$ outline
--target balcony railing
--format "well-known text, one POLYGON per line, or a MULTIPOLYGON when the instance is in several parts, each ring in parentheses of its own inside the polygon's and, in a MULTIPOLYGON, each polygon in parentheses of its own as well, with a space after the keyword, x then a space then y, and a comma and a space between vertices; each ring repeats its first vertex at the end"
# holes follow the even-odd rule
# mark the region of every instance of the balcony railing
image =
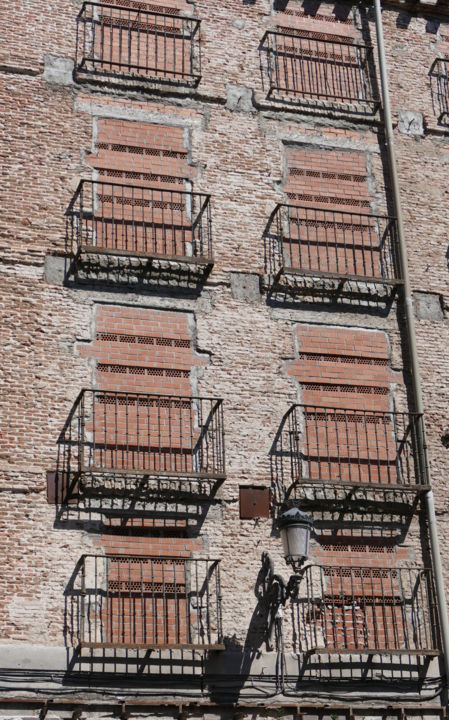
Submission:
POLYGON ((423 417, 419 414, 325 407, 306 405, 293 405, 284 419, 285 439, 284 453, 289 456, 291 486, 307 483, 323 483, 366 487, 419 488, 428 487, 428 471, 426 458, 420 450, 423 436, 423 417))
POLYGON ((197 86, 201 78, 200 39, 200 21, 196 19, 100 3, 84 2, 77 19, 77 42, 75 68, 77 76, 83 74, 94 78, 98 76, 141 80, 159 83, 197 86))
POLYGON ((438 58, 433 65, 431 71, 433 98, 441 119, 447 121, 449 120, 449 58, 438 58))
POLYGON ((83 555, 80 571, 75 580, 72 617, 76 619, 73 630, 73 642, 80 648, 121 649, 175 649, 210 650, 224 649, 222 626, 220 571, 219 560, 161 557, 114 555, 109 556, 83 555))
POLYGON ((396 283, 400 276, 397 252, 397 224, 395 218, 283 204, 279 204, 275 209, 270 229, 270 234, 273 240, 278 242, 278 263, 282 274, 343 278, 373 283, 396 283))
POLYGON ((76 466, 78 474, 135 475, 168 478, 199 478, 207 480, 223 480, 225 476, 225 456, 222 400, 219 399, 94 390, 83 390, 77 400, 64 436, 65 441, 77 455, 71 458, 70 467, 76 466))
POLYGON ((267 31, 262 39, 261 48, 266 53, 269 82, 269 95, 278 99, 294 100, 303 104, 337 103, 343 107, 360 106, 376 111, 378 105, 370 75, 369 64, 372 58, 372 47, 341 40, 324 39, 302 34, 295 34, 294 30, 280 29, 276 31, 267 31))
POLYGON ((292 603, 293 621, 297 631, 298 651, 313 653, 346 653, 407 655, 439 655, 438 617, 432 575, 430 569, 410 568, 337 567, 310 565, 305 570, 292 603))
POLYGON ((166 260, 199 265, 212 265, 212 241, 210 199, 209 195, 94 181, 82 180, 66 212, 69 222, 69 235, 72 255, 76 256, 82 253, 101 253, 109 255, 141 257, 166 260))

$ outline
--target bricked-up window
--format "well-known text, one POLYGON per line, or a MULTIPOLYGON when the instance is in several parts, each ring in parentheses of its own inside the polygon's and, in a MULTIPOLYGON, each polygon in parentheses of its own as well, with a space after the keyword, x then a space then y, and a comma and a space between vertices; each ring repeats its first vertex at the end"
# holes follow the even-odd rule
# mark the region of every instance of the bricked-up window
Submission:
POLYGON ((449 125, 449 55, 444 58, 440 58, 436 59, 432 66, 430 73, 431 78, 432 100, 435 113, 442 124, 449 125))
POLYGON ((288 365, 288 373, 301 385, 301 403, 291 407, 284 417, 278 459, 280 486, 285 485, 285 490, 292 498, 304 485, 317 484, 326 487, 347 485, 366 488, 406 487, 418 491, 428 484, 426 458, 421 454, 419 441, 423 431, 421 414, 391 411, 392 400, 390 385, 399 380, 389 367, 387 339, 385 333, 341 327, 302 324, 295 330, 299 356, 288 365))
POLYGON ((70 252, 75 257, 91 253, 110 255, 139 257, 207 266, 212 265, 212 246, 210 196, 205 194, 110 182, 82 180, 67 210, 71 243, 70 252))
POLYGON ((224 460, 222 403, 220 399, 175 396, 145 393, 83 390, 78 399, 73 412, 74 433, 77 432, 78 466, 80 475, 96 473, 109 475, 113 473, 140 476, 201 478, 206 479, 224 479, 224 460))
POLYGON ((295 328, 295 340, 298 348, 297 357, 288 365, 288 373, 301 385, 301 402, 306 405, 323 405, 337 408, 381 412, 388 413, 391 408, 391 387, 400 388, 402 382, 400 374, 392 371, 390 364, 390 354, 387 334, 380 331, 333 325, 320 325, 301 323, 295 328))
POLYGON ((139 488, 144 495, 148 491, 165 492, 180 491, 185 494, 207 494, 225 479, 224 423, 222 399, 193 395, 190 374, 193 368, 205 364, 204 356, 195 352, 190 334, 188 313, 137 307, 102 305, 95 311, 96 333, 92 342, 79 344, 80 355, 95 359, 95 390, 83 390, 75 402, 64 430, 59 440, 61 471, 65 473, 67 486, 77 476, 81 492, 95 494, 106 492, 111 496, 132 493, 139 488))
POLYGON ((75 67, 77 79, 119 80, 128 79, 168 85, 196 86, 201 78, 200 43, 200 21, 194 18, 183 17, 171 7, 168 12, 142 7, 142 3, 103 3, 85 2, 77 18, 77 41, 75 67))
POLYGON ((430 570, 419 568, 384 568, 380 559, 374 567, 336 567, 311 565, 306 568, 292 603, 292 616, 298 652, 379 653, 434 655, 439 653, 438 629, 432 575, 430 570))
POLYGON ((167 395, 192 396, 191 374, 192 368, 204 366, 207 362, 203 356, 195 351, 189 328, 189 313, 132 306, 101 305, 96 308, 95 317, 96 331, 92 341, 77 345, 81 356, 92 359, 95 364, 95 387, 102 390, 130 392, 155 393, 160 392, 167 395))
POLYGON ((218 560, 175 557, 155 557, 135 555, 111 555, 105 556, 87 555, 82 558, 80 571, 75 580, 75 592, 72 598, 74 625, 71 629, 73 641, 80 649, 87 648, 115 649, 126 648, 181 648, 197 650, 224 649, 221 616, 221 594, 219 564, 218 560))
POLYGON ((199 276, 208 272, 213 264, 211 203, 209 195, 191 191, 193 170, 188 164, 184 128, 167 125, 100 118, 97 129, 96 152, 89 156, 89 161, 95 169, 97 179, 81 181, 66 211, 68 251, 76 260, 75 267, 90 267, 93 280, 98 268, 107 267, 111 276, 114 268, 125 277, 145 276, 155 279, 164 272, 180 272, 181 267, 192 279, 195 272, 199 276), (126 266, 127 274, 122 273, 126 266))
POLYGON ((303 147, 287 146, 286 153, 288 172, 285 187, 286 202, 277 205, 271 217, 269 236, 272 240, 269 256, 269 264, 274 275, 291 281, 292 287, 303 288, 303 278, 332 278, 345 282, 345 290, 361 293, 367 286, 383 288, 401 283, 397 247, 397 224, 395 218, 372 211, 365 156, 362 152, 340 150, 322 150, 303 147))
POLYGON ((114 118, 99 118, 97 122, 95 146, 94 152, 88 156, 87 161, 96 171, 100 181, 120 182, 164 189, 183 190, 187 179, 192 180, 194 171, 188 162, 188 149, 186 145, 185 131, 183 127, 163 124, 132 121, 114 118))
POLYGON ((352 39, 326 33, 321 33, 289 27, 280 26, 266 32, 262 40, 261 47, 265 60, 268 79, 268 97, 274 100, 313 106, 326 106, 330 103, 335 103, 341 110, 374 113, 379 105, 371 77, 370 66, 373 56, 372 47, 358 43, 352 39))

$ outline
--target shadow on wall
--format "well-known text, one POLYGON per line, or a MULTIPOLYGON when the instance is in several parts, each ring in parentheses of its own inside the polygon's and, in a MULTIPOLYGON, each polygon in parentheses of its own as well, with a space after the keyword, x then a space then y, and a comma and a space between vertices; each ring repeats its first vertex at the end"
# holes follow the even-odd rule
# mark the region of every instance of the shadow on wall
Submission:
POLYGON ((104 287, 113 287, 115 291, 127 291, 134 290, 138 292, 153 290, 166 293, 183 291, 199 295, 210 273, 212 266, 206 266, 175 262, 129 257, 118 257, 91 253, 82 257, 67 259, 64 282, 66 286, 83 287, 91 289, 100 289, 104 287))
MULTIPOLYGON (((340 604, 340 595, 324 604, 319 584, 308 582, 307 573, 319 572, 326 575, 326 593, 330 593, 333 587, 329 573, 337 573, 346 579, 345 569, 308 566, 298 580, 298 584, 285 603, 284 620, 278 610, 285 600, 286 583, 275 574, 268 556, 264 554, 254 590, 257 603, 252 615, 244 645, 239 644, 232 636, 225 639, 226 648, 217 652, 161 648, 138 649, 102 647, 82 648, 76 643, 83 617, 92 623, 92 615, 86 612, 86 599, 80 579, 84 558, 79 562, 66 589, 66 639, 68 658, 66 684, 99 681, 103 685, 114 684, 121 676, 131 686, 151 680, 152 686, 164 688, 188 681, 190 690, 207 690, 213 702, 235 704, 249 692, 255 681, 267 697, 281 693, 294 697, 323 690, 341 692, 342 684, 355 690, 369 679, 373 693, 409 692, 417 696, 423 689, 438 685, 438 669, 435 664, 430 671, 432 659, 430 651, 415 655, 412 651, 390 649, 386 633, 393 633, 396 644, 403 643, 397 629, 413 630, 413 636, 408 634, 405 643, 419 647, 425 630, 433 633, 435 627, 428 615, 425 626, 422 613, 413 608, 420 591, 420 583, 407 584, 412 604, 405 614, 401 603, 389 602, 384 593, 372 595, 373 603, 340 604), (393 625, 378 613, 387 612, 394 620, 393 625), (380 647, 371 653, 369 637, 380 647), (366 635, 366 628, 377 629, 377 635, 366 635), (312 638, 312 645, 305 647, 301 643, 312 638), (374 608, 381 622, 375 625, 374 608), (313 594, 319 595, 319 602, 314 601, 313 594)), ((370 568, 365 570, 373 587, 385 581, 384 576, 370 568)), ((412 571, 394 569, 390 571, 402 593, 404 584, 398 580, 398 574, 412 571)), ((87 598, 95 615, 99 611, 91 596, 87 598)), ((102 626, 102 631, 115 633, 114 626, 102 626)), ((105 583, 105 577, 98 577, 96 588, 105 583)), ((87 574, 85 580, 92 591, 92 578, 87 574)), ((420 577, 426 589, 426 579, 421 571, 420 577)), ((355 577, 362 569, 354 568, 352 573, 355 577)), ((109 573, 109 584, 114 581, 109 573)))
MULTIPOLYGON (((286 601, 283 614, 278 612, 285 598, 286 584, 280 577, 275 575, 271 564, 265 554, 255 587, 257 603, 250 621, 245 641, 242 646, 232 638, 227 638, 227 652, 207 659, 205 666, 207 686, 212 700, 218 703, 236 703, 246 697, 256 683, 266 697, 281 693, 294 698, 312 696, 321 691, 341 693, 343 682, 345 690, 360 691, 360 685, 369 679, 371 691, 376 698, 381 694, 389 695, 393 692, 409 692, 416 696, 427 686, 440 684, 437 660, 429 674, 433 658, 424 654, 418 655, 381 650, 373 653, 338 649, 297 648, 304 626, 312 633, 322 632, 324 625, 318 604, 305 610, 304 594, 311 588, 305 579, 286 601)), ((353 609, 343 609, 348 615, 345 623, 361 636, 352 636, 353 641, 366 641, 361 624, 353 621, 353 609)), ((366 622, 372 607, 368 606, 357 610, 366 622)), ((335 622, 329 626, 332 633, 340 632, 337 618, 332 618, 335 622)), ((409 614, 406 622, 416 623, 420 616, 409 614)), ((342 636, 336 639, 351 648, 348 638, 342 636)), ((388 613, 396 612, 394 605, 388 607, 388 613)), ((338 613, 339 609, 329 607, 328 612, 338 613)))
POLYGON ((429 72, 431 87, 432 106, 434 114, 437 118, 438 124, 444 127, 449 127, 449 60, 446 58, 436 58, 431 67, 429 72))
POLYGON ((278 671, 277 662, 275 660, 274 675, 268 672, 267 676, 260 677, 260 673, 255 666, 264 653, 273 651, 278 644, 279 638, 275 636, 275 617, 279 602, 279 587, 273 574, 273 570, 268 556, 264 553, 262 557, 262 562, 254 588, 254 595, 257 601, 249 623, 245 641, 242 646, 234 636, 225 638, 227 649, 223 655, 218 655, 207 658, 205 668, 211 700, 218 703, 237 703, 250 677, 259 675, 258 682, 267 683, 272 693, 278 692, 278 671))

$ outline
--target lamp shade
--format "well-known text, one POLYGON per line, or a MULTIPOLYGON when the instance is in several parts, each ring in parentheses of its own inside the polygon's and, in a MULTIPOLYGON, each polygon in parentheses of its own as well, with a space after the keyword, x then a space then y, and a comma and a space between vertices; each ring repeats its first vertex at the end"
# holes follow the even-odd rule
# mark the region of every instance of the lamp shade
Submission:
POLYGON ((283 545, 285 559, 287 563, 294 564, 308 557, 310 534, 313 522, 311 517, 296 507, 283 512, 278 519, 278 524, 283 545))

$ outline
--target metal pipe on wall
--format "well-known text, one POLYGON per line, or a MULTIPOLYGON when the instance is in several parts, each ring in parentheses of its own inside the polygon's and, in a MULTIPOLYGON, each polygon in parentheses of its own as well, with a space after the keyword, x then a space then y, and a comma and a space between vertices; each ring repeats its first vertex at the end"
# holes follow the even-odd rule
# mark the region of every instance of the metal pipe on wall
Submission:
MULTIPOLYGON (((408 346, 411 366, 413 392, 417 413, 423 413, 423 399, 417 351, 415 325, 412 296, 409 273, 398 178, 394 144, 394 140, 383 31, 381 0, 374 0, 376 23, 376 29, 383 108, 384 125, 391 183, 398 229, 399 257, 403 281, 403 292, 408 346)), ((444 666, 446 675, 446 690, 449 683, 449 623, 441 559, 433 492, 431 489, 425 493, 425 501, 429 531, 429 536, 440 622, 444 666)), ((426 451, 425 428, 423 423, 423 432, 419 439, 422 445, 421 452, 426 458, 426 451)))

